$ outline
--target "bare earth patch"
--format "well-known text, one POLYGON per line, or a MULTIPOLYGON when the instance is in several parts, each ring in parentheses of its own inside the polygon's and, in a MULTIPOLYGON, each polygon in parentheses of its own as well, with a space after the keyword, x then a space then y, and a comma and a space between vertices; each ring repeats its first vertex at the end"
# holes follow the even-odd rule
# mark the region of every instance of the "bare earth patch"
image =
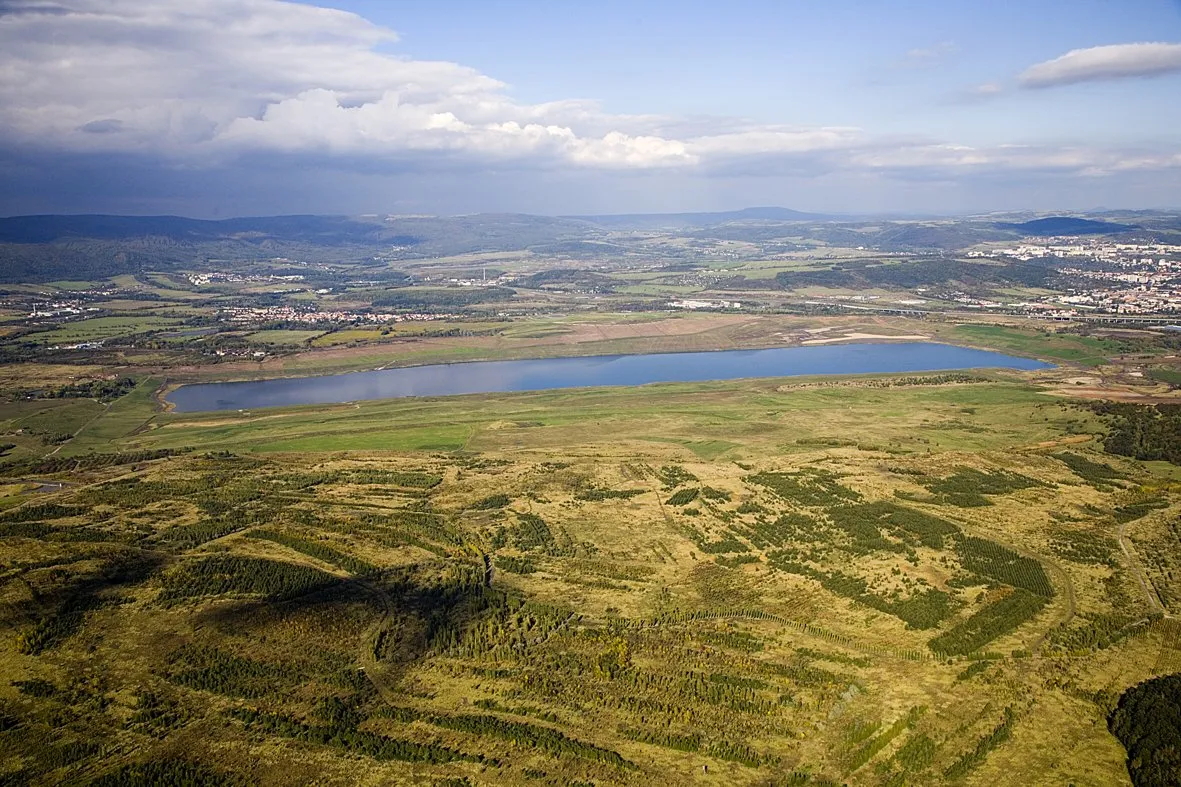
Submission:
POLYGON ((930 340, 929 336, 915 334, 903 335, 892 335, 853 332, 843 336, 820 339, 810 339, 800 342, 805 345, 814 345, 827 344, 848 341, 871 340, 930 340))

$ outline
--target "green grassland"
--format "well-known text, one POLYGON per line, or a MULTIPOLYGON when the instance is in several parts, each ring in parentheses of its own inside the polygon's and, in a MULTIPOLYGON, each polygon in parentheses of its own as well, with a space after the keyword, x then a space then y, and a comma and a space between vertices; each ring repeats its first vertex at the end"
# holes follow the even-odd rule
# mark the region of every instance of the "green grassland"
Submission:
POLYGON ((142 379, 132 391, 108 405, 92 420, 77 431, 73 440, 63 446, 61 453, 65 456, 108 450, 112 442, 128 437, 145 428, 152 419, 157 402, 157 392, 161 384, 160 379, 149 377, 142 379))
POLYGON ((382 327, 365 327, 363 328, 347 328, 330 332, 312 340, 311 345, 317 347, 325 347, 380 340, 383 336, 382 327))
POLYGON ((1039 357, 1058 362, 1067 362, 1090 366, 1101 365, 1110 355, 1120 352, 1121 344, 1116 340, 1070 335, 1054 335, 1051 342, 1044 341, 1047 335, 1012 327, 993 325, 958 325, 951 333, 952 338, 1022 355, 1039 357))
POLYGON ((58 445, 60 440, 68 439, 104 412, 104 405, 90 399, 59 399, 55 400, 29 400, 0 403, 0 429, 3 433, 0 442, 14 446, 5 453, 5 459, 12 459, 43 455, 58 445))
POLYGON ((463 431, 466 445, 470 450, 553 448, 614 440, 741 441, 741 454, 762 451, 796 450, 794 438, 804 435, 855 436, 856 442, 915 453, 941 449, 1003 449, 1052 439, 1068 430, 1085 430, 1092 416, 1082 411, 1066 410, 1034 388, 1017 381, 975 385, 931 385, 872 387, 853 377, 838 383, 816 377, 712 383, 663 384, 636 388, 612 388, 370 401, 326 407, 278 408, 248 413, 158 414, 148 428, 119 444, 128 450, 191 447, 265 450, 283 450, 288 440, 299 439, 303 447, 315 449, 317 440, 331 440, 334 447, 351 436, 371 441, 390 440, 393 451, 402 435, 463 431), (988 409, 988 420, 978 418, 981 408, 988 409))
POLYGON ((1149 370, 1149 374, 1152 379, 1158 380, 1166 383, 1172 386, 1181 387, 1181 369, 1169 368, 1154 368, 1149 370))
MULTIPOLYGON (((96 301, 95 305, 103 310, 115 312, 124 312, 151 311, 157 314, 172 315, 186 314, 186 307, 182 307, 173 302, 152 300, 138 300, 127 298, 116 298, 116 299, 96 301)), ((188 313, 192 313, 190 306, 188 313)))
POLYGON ((157 377, 108 405, 82 400, 13 403, 0 413, 8 427, 59 420, 78 435, 41 460, 32 445, 8 457, 0 496, 0 774, 12 783, 393 784, 1079 784, 1126 784, 1125 752, 1104 721, 1122 690, 1148 677, 1181 670, 1181 629, 1171 617, 1181 599, 1177 480, 1171 465, 1143 464, 1102 452, 1103 421, 1090 410, 1049 396, 1026 376, 1011 373, 760 380, 420 399, 226 413, 176 414, 156 408, 157 377), (65 484, 32 492, 28 478, 65 484))
POLYGON ((408 337, 439 336, 466 336, 498 333, 510 327, 510 323, 504 322, 431 320, 419 322, 404 322, 383 326, 348 328, 327 333, 311 341, 311 345, 317 347, 329 347, 355 343, 393 341, 408 337))
POLYGON ((67 323, 53 330, 32 334, 30 338, 44 344, 59 344, 98 341, 168 328, 180 324, 180 320, 147 316, 121 317, 98 317, 67 323))
POLYGON ((670 284, 655 282, 648 284, 623 285, 615 288, 617 292, 626 294, 647 295, 662 295, 667 294, 681 296, 704 291, 704 286, 670 284))
POLYGON ((59 281, 46 282, 44 286, 60 290, 65 290, 84 291, 94 289, 100 284, 98 282, 79 280, 74 281, 64 280, 59 281))
POLYGON ((249 341, 277 345, 301 345, 306 344, 322 335, 325 331, 309 330, 264 330, 252 333, 245 336, 249 341))

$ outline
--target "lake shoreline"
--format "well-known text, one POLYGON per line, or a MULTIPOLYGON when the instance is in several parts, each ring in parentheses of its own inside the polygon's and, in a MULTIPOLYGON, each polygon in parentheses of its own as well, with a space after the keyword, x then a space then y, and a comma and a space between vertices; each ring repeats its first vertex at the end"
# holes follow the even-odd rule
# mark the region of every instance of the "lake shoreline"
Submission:
POLYGON ((1052 368, 1042 361, 939 342, 857 342, 809 346, 562 357, 518 360, 461 361, 321 375, 234 382, 195 383, 172 388, 160 397, 172 413, 197 413, 305 405, 325 405, 367 400, 620 386, 630 387, 655 383, 696 382, 783 377, 945 372, 979 368, 1004 368, 1028 371, 1052 368))

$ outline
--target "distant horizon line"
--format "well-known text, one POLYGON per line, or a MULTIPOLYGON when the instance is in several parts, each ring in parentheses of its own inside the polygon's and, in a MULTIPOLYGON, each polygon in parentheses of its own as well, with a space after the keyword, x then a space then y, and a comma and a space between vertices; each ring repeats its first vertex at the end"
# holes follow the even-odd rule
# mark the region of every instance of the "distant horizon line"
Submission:
POLYGON ((450 213, 411 212, 318 213, 313 212, 200 216, 174 213, 141 213, 67 212, 11 214, 0 215, 0 220, 64 217, 127 218, 167 218, 214 222, 251 219, 312 217, 410 219, 417 218, 459 218, 481 216, 511 215, 561 219, 622 218, 631 217, 669 217, 738 214, 756 211, 776 210, 794 213, 820 220, 834 221, 871 218, 947 219, 998 216, 1017 214, 1036 214, 1043 217, 1135 213, 1181 213, 1181 206, 1173 207, 1121 208, 1101 207, 1089 209, 1047 209, 1019 208, 947 213, 918 211, 888 211, 840 212, 802 210, 775 205, 751 205, 740 208, 711 210, 696 210, 581 213, 536 213, 525 211, 485 211, 450 213))

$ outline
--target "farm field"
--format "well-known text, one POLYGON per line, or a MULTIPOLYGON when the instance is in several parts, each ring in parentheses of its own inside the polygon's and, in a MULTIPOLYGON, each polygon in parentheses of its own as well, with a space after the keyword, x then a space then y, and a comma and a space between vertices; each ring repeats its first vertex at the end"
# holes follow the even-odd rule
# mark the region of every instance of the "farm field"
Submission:
POLYGON ((144 317, 98 317, 69 324, 60 328, 35 335, 38 341, 48 344, 102 341, 110 338, 166 328, 180 324, 180 320, 146 316, 144 317))
POLYGON ((275 345, 302 345, 310 342, 320 336, 324 332, 312 330, 307 331, 293 330, 266 330, 249 334, 246 338, 252 341, 275 345))
MULTIPOLYGON (((11 454, 0 491, 0 663, 10 683, 0 687, 0 768, 11 782, 125 782, 144 772, 220 784, 780 784, 1126 784, 1125 752, 1105 722, 1123 690, 1147 678, 1181 670, 1181 631, 1171 616, 1178 602, 1177 478, 1169 462, 1140 462, 1103 450, 1109 417, 1052 394, 1031 375, 1000 373, 787 379, 372 402, 329 407, 181 415, 156 409, 157 377, 106 404, 65 400, 78 435, 55 452, 11 454)), ((8 424, 56 417, 45 402, 9 405, 8 424)))

